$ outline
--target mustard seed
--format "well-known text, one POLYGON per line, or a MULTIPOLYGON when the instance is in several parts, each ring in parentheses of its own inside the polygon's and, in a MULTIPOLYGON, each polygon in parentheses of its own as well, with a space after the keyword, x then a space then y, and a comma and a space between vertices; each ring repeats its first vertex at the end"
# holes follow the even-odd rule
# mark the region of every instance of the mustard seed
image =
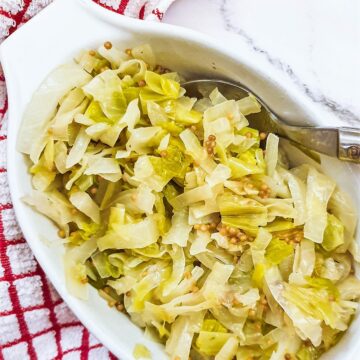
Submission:
POLYGON ((61 229, 61 230, 58 231, 58 236, 61 238, 65 238, 66 236, 65 231, 61 229))
POLYGON ((116 309, 121 312, 124 310, 124 305, 119 303, 119 304, 116 305, 116 309))
POLYGON ((107 40, 104 44, 104 47, 108 50, 112 48, 112 43, 108 41, 107 40))
POLYGON ((261 140, 265 140, 267 136, 268 135, 264 132, 260 132, 259 136, 261 140))
POLYGON ((188 271, 187 270, 184 274, 184 276, 186 279, 190 279, 191 277, 191 273, 188 271))
POLYGON ((194 284, 191 288, 191 292, 195 293, 199 291, 199 288, 194 284))
POLYGON ((227 234, 227 232, 226 228, 222 227, 220 230, 220 234, 224 236, 228 235, 227 234))
POLYGON ((235 228, 230 228, 229 230, 229 234, 232 235, 236 235, 237 231, 237 229, 235 228))

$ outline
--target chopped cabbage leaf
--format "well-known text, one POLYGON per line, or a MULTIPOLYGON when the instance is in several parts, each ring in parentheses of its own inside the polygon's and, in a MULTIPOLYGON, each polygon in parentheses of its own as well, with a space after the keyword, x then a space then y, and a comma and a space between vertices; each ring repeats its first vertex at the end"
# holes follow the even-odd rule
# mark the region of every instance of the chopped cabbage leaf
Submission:
POLYGON ((68 229, 68 223, 72 221, 73 216, 71 213, 72 205, 68 206, 66 202, 65 203, 60 199, 52 193, 33 190, 31 194, 24 197, 23 200, 24 202, 33 207, 39 212, 45 215, 49 218, 62 229, 68 229))
POLYGON ((171 79, 167 78, 164 75, 160 75, 150 71, 146 71, 145 76, 145 81, 147 85, 147 89, 158 94, 163 95, 167 98, 176 99, 179 95, 180 87, 179 83, 171 79))
POLYGON ((278 150, 279 138, 275 135, 271 133, 270 133, 267 138, 266 143, 266 148, 265 161, 267 165, 267 173, 270 177, 271 176, 273 175, 277 164, 278 158, 278 150))
POLYGON ((60 174, 64 174, 67 170, 66 168, 67 152, 67 147, 65 143, 61 141, 57 141, 54 145, 54 163, 56 167, 56 168, 60 174))
MULTIPOLYGON (((70 141, 70 136, 71 126, 74 120, 76 120, 86 108, 88 104, 88 100, 84 99, 77 107, 66 112, 61 112, 62 105, 68 101, 64 100, 57 113, 52 121, 48 130, 49 135, 51 134, 54 139, 55 140, 70 141)), ((81 99, 85 96, 81 93, 81 99)), ((78 90, 77 88, 72 91, 78 90)))
POLYGON ((156 136, 162 131, 161 127, 155 126, 153 127, 143 127, 137 128, 131 131, 131 135, 127 143, 127 149, 135 152, 139 154, 145 154, 149 152, 151 148, 158 145, 157 138, 156 136))
POLYGON ((144 345, 140 344, 136 344, 133 351, 133 355, 136 360, 145 359, 152 359, 151 353, 149 349, 144 345))
POLYGON ((156 219, 153 215, 151 215, 136 223, 124 224, 112 224, 111 227, 104 236, 98 239, 98 246, 101 251, 108 249, 128 249, 143 248, 152 244, 158 240, 159 236, 156 219))
POLYGON ((90 155, 87 159, 87 167, 85 171, 84 172, 85 175, 94 175, 113 174, 117 174, 121 176, 121 170, 118 163, 115 159, 111 158, 105 158, 98 155, 90 155))
POLYGON ((185 247, 189 239, 189 235, 192 228, 192 226, 188 224, 188 214, 187 210, 183 210, 179 211, 175 211, 171 221, 171 226, 170 230, 166 233, 162 239, 162 244, 175 244, 181 247, 185 247))
POLYGON ((209 99, 211 100, 212 105, 216 105, 221 103, 227 101, 226 97, 223 96, 218 89, 219 88, 215 88, 209 95, 209 99))
POLYGON ((260 151, 250 152, 246 152, 242 154, 240 158, 230 157, 228 160, 228 165, 232 172, 232 179, 239 179, 245 176, 253 174, 261 174, 265 172, 262 166, 262 150, 258 149, 260 151), (256 158, 256 155, 258 155, 259 159, 256 158))
POLYGON ((69 153, 66 159, 66 169, 72 168, 75 164, 79 163, 80 161, 83 157, 91 140, 89 136, 86 132, 85 128, 81 128, 69 153))
POLYGON ((163 295, 166 296, 170 294, 179 284, 182 278, 185 268, 185 257, 183 249, 179 246, 177 245, 173 245, 173 249, 170 253, 173 263, 173 267, 172 272, 170 277, 163 285, 163 295))
POLYGON ((125 54, 117 48, 113 46, 109 49, 104 47, 106 46, 103 45, 98 48, 98 53, 104 58, 109 61, 113 68, 118 68, 120 65, 125 59, 125 54))
POLYGON ((221 184, 231 177, 231 171, 227 166, 220 164, 218 164, 212 173, 207 176, 205 180, 212 187, 218 184, 221 184))
POLYGON ((131 189, 120 192, 110 204, 116 203, 119 204, 119 203, 124 205, 127 211, 131 214, 139 214, 144 213, 148 215, 152 214, 155 203, 156 197, 152 192, 150 188, 145 185, 141 185, 135 189, 131 189))
POLYGON ((220 103, 208 109, 204 113, 203 125, 204 127, 204 137, 207 138, 211 135, 215 135, 218 142, 222 145, 226 147, 232 143, 234 139, 234 128, 233 124, 240 120, 240 114, 234 100, 228 100, 220 103))
POLYGON ((294 225, 304 225, 306 218, 306 186, 304 182, 300 179, 290 173, 286 173, 286 177, 288 182, 288 184, 294 203, 294 207, 296 211, 294 219, 294 225))
POLYGON ((240 195, 231 194, 230 192, 226 192, 218 196, 218 203, 221 215, 230 216, 244 215, 255 214, 259 214, 260 217, 262 214, 267 213, 266 207, 259 202, 255 200, 239 196, 240 195))
POLYGON ((360 281, 354 276, 349 276, 344 280, 340 282, 337 286, 338 291, 341 299, 344 300, 355 300, 360 298, 360 281))
POLYGON ((175 145, 170 144, 167 148, 165 157, 150 157, 150 161, 153 167, 155 172, 161 176, 166 180, 169 181, 173 178, 184 178, 187 169, 189 165, 189 162, 186 158, 181 150, 175 145))
POLYGON ((90 196, 90 195, 85 192, 78 191, 71 194, 69 198, 70 201, 75 207, 77 209, 89 217, 93 221, 98 224, 99 222, 100 224, 100 211, 98 206, 97 205, 90 196))
POLYGON ((267 247, 265 255, 266 261, 272 265, 277 265, 279 264, 288 257, 292 255, 294 252, 293 246, 292 246, 284 241, 277 238, 273 238, 267 247))
POLYGON ((208 173, 212 172, 216 168, 216 164, 207 154, 205 150, 201 146, 199 141, 196 135, 190 130, 186 129, 179 135, 185 146, 187 153, 208 173))
POLYGON ((303 276, 311 276, 314 270, 316 261, 315 244, 311 241, 305 239, 301 241, 300 245, 298 245, 296 249, 295 254, 293 265, 293 272, 290 276, 295 282, 298 277, 302 282, 303 276))
POLYGON ((328 214, 327 221, 327 225, 324 232, 324 239, 322 245, 323 248, 327 251, 331 251, 335 249, 344 243, 344 227, 342 223, 335 216, 331 214, 328 214))
POLYGON ((88 240, 81 245, 73 247, 67 250, 64 256, 65 277, 67 289, 75 296, 81 299, 86 300, 88 297, 88 292, 85 262, 96 250, 97 247, 95 238, 88 240))
POLYGON ((75 87, 80 87, 91 79, 91 76, 76 64, 71 63, 60 66, 50 73, 33 96, 25 112, 23 120, 19 132, 17 140, 17 147, 20 152, 31 155, 32 162, 37 161, 45 145, 44 141, 47 137, 46 131, 47 129, 47 123, 52 117, 61 98, 75 87))
POLYGON ((190 254, 190 255, 194 255, 208 251, 207 250, 207 246, 212 240, 209 233, 207 232, 197 231, 195 239, 193 241, 191 246, 189 250, 190 254))
POLYGON ((251 252, 254 265, 264 263, 266 250, 272 239, 272 235, 266 230, 264 228, 260 228, 258 232, 258 234, 255 240, 251 245, 251 252))
POLYGON ((266 271, 265 276, 266 282, 274 298, 279 304, 291 320, 299 337, 303 340, 309 339, 313 343, 314 347, 320 345, 322 336, 321 320, 312 317, 302 312, 296 305, 289 301, 284 296, 285 287, 279 271, 276 267, 271 267, 266 271))
POLYGON ((220 264, 220 262, 216 262, 212 268, 211 272, 207 278, 202 289, 203 296, 208 300, 218 303, 221 296, 221 287, 224 287, 234 269, 233 265, 220 264))
POLYGON ((107 281, 107 284, 113 288, 117 293, 119 295, 125 294, 133 288, 137 281, 137 279, 130 275, 126 275, 116 280, 111 280, 107 281))
POLYGON ((134 175, 133 180, 137 181, 147 186, 151 189, 157 192, 161 192, 170 180, 168 177, 161 176, 164 174, 158 174, 155 169, 149 156, 144 155, 139 157, 136 162, 134 168, 134 175))
POLYGON ((169 338, 166 343, 165 350, 167 353, 171 355, 172 359, 188 360, 190 352, 192 342, 195 332, 198 333, 200 329, 205 313, 201 311, 191 316, 179 316, 177 320, 173 324, 171 333, 169 338))
POLYGON ((210 186, 206 184, 204 185, 203 185, 187 191, 179 195, 171 200, 171 205, 176 209, 180 209, 189 205, 205 200, 211 199, 213 196, 213 192, 210 186))
MULTIPOLYGON (((323 321, 327 325, 334 329, 343 331, 347 329, 351 317, 354 313, 357 305, 350 302, 338 301, 338 291, 331 281, 326 279, 310 279, 305 286, 292 284, 285 287, 284 296, 287 300, 293 304, 305 314, 309 317, 323 321)), ((314 343, 315 346, 319 344, 314 343)))
POLYGON ((126 112, 127 102, 122 90, 121 81, 115 71, 110 70, 106 70, 95 77, 88 83, 84 86, 82 88, 85 93, 100 104, 101 109, 107 118, 112 121, 116 121, 126 112))
POLYGON ((236 353, 238 348, 239 342, 235 337, 230 337, 222 347, 215 357, 214 360, 232 360, 236 353))
POLYGON ((196 347, 199 349, 200 353, 211 356, 212 355, 216 355, 222 348, 225 345, 229 338, 232 338, 232 335, 230 333, 216 332, 200 331, 199 335, 196 341, 196 347))
POLYGON ((170 138, 170 134, 165 135, 161 140, 158 148, 158 151, 162 151, 167 150, 167 149, 169 145, 170 138))
MULTIPOLYGON (((48 144, 45 149, 44 155, 42 156, 37 164, 31 167, 30 172, 33 176, 32 181, 33 187, 37 190, 44 191, 48 189, 48 188, 53 182, 55 180, 56 174, 53 170, 53 165, 52 158, 50 164, 46 164, 50 159, 46 159, 46 152, 48 148, 48 144)), ((53 152, 53 146, 51 145, 52 150, 53 152)))
POLYGON ((261 111, 261 106, 254 96, 250 93, 249 96, 243 98, 237 101, 237 105, 240 112, 245 116, 250 114, 257 113, 261 111))
POLYGON ((156 63, 156 58, 153 51, 152 47, 148 44, 141 44, 137 46, 136 46, 131 49, 131 53, 134 58, 144 61, 152 67, 155 67, 156 63))
POLYGON ((121 263, 119 264, 122 266, 116 266, 111 263, 109 258, 109 254, 108 254, 104 252, 98 252, 91 257, 93 264, 101 278, 107 278, 111 277, 113 278, 117 278, 121 275, 123 271, 123 267, 121 263))
POLYGON ((313 241, 316 243, 323 243, 324 232, 327 225, 327 205, 331 195, 333 192, 336 184, 330 179, 313 168, 310 168, 308 173, 307 182, 307 188, 306 201, 307 215, 304 227, 304 236, 308 239, 313 241))
POLYGON ((312 346, 302 346, 301 348, 296 354, 297 359, 302 360, 317 360, 319 357, 320 353, 318 349, 312 346))
POLYGON ((346 236, 348 239, 352 239, 354 235, 356 227, 358 214, 357 216, 356 210, 349 195, 337 188, 336 188, 329 200, 328 207, 331 213, 339 219, 345 228, 346 236))

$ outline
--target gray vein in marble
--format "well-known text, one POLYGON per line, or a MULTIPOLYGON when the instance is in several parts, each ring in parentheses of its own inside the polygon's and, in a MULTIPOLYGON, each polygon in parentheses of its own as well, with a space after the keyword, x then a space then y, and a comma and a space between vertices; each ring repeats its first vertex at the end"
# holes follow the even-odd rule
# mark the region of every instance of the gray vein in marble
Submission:
POLYGON ((291 66, 280 59, 271 55, 264 49, 257 45, 253 38, 244 30, 232 24, 228 11, 227 0, 222 0, 220 4, 220 11, 224 21, 226 29, 227 30, 237 34, 242 37, 249 46, 256 52, 264 56, 269 63, 275 67, 288 75, 291 80, 295 83, 297 87, 301 90, 314 102, 320 104, 336 114, 341 119, 345 121, 350 125, 359 126, 360 120, 356 114, 345 108, 337 102, 321 93, 317 93, 309 88, 307 84, 303 83, 291 67, 291 66))

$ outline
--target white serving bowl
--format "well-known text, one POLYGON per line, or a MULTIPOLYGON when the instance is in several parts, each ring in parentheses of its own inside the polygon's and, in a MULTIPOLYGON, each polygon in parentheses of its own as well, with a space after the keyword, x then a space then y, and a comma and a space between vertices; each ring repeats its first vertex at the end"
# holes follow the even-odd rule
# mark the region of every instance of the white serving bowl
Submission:
MULTIPOLYGON (((224 39, 221 43, 202 34, 179 27, 130 19, 116 14, 104 9, 88 0, 57 0, 16 32, 0 46, 1 60, 7 83, 9 99, 8 150, 8 172, 11 194, 17 218, 25 237, 40 264, 62 297, 86 327, 106 346, 117 356, 124 360, 131 360, 134 346, 138 343, 143 343, 151 350, 154 360, 168 359, 161 346, 144 337, 143 332, 124 315, 108 307, 95 290, 91 289, 89 301, 85 302, 71 296, 66 290, 62 260, 63 248, 59 243, 55 227, 50 221, 22 203, 21 198, 31 190, 31 183, 24 157, 16 151, 16 137, 24 110, 32 95, 46 75, 58 65, 68 61, 81 49, 96 47, 108 39, 121 48, 125 48, 144 43, 151 43, 156 54, 158 62, 179 72, 188 78, 205 76, 230 79, 241 83, 263 98, 272 109, 294 123, 303 123, 306 118, 310 123, 319 124, 324 123, 320 114, 313 110, 301 95, 287 89, 269 74, 265 74, 260 68, 252 64, 252 59, 237 50, 235 44, 224 39)), ((324 359, 333 359, 352 360, 360 357, 357 353, 359 349, 360 323, 357 316, 348 332, 337 346, 324 356, 324 359)), ((337 161, 330 161, 326 169, 338 182, 342 188, 350 193, 358 207, 360 201, 359 180, 352 168, 337 161)))

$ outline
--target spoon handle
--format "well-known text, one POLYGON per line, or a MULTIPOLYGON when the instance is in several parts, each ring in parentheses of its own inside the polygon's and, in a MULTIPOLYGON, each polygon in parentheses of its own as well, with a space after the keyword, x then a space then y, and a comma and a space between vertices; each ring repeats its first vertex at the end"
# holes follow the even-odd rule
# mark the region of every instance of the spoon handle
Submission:
POLYGON ((348 127, 336 128, 308 127, 286 126, 282 126, 278 131, 279 134, 288 138, 310 149, 339 159, 343 161, 348 161, 360 164, 360 129, 352 128, 348 127))
POLYGON ((343 127, 338 129, 338 158, 341 160, 349 161, 360 164, 360 129, 343 127))

